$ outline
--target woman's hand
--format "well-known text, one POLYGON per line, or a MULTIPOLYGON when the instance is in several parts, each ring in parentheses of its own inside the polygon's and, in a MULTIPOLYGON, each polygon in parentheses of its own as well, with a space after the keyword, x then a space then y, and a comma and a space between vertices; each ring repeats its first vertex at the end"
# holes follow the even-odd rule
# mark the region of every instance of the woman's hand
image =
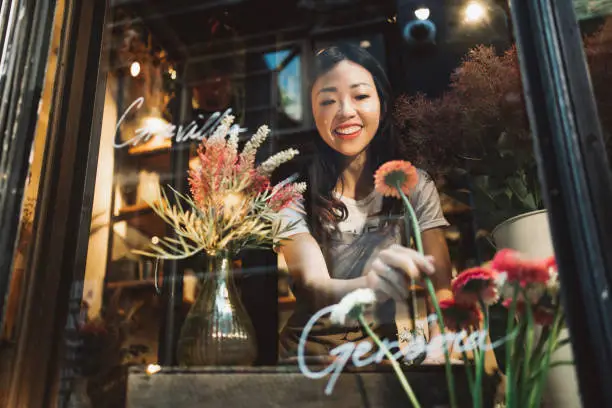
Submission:
POLYGON ((379 301, 383 302, 391 298, 397 301, 401 301, 408 298, 411 279, 419 279, 423 274, 428 275, 433 275, 436 270, 431 256, 423 256, 418 252, 410 248, 395 244, 381 251, 372 263, 371 269, 366 276, 368 287, 372 289, 376 294, 379 301))

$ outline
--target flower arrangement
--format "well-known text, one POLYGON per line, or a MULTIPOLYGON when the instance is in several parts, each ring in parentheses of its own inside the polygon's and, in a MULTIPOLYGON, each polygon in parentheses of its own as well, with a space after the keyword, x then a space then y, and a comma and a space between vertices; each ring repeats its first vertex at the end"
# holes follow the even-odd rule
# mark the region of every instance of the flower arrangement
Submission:
POLYGON ((208 139, 203 139, 198 150, 199 167, 189 170, 190 198, 169 186, 172 193, 172 202, 165 191, 161 191, 159 200, 148 203, 159 216, 173 228, 177 238, 165 237, 150 243, 150 251, 134 251, 139 254, 166 259, 183 259, 204 251, 211 256, 223 251, 234 255, 244 248, 267 248, 279 244, 281 235, 293 228, 294 224, 282 226, 277 221, 277 213, 284 208, 293 205, 306 189, 306 183, 295 183, 294 176, 272 186, 270 178, 273 171, 282 164, 294 158, 299 152, 293 149, 282 151, 272 156, 259 165, 255 166, 255 159, 258 148, 262 145, 269 133, 269 128, 263 124, 248 141, 240 153, 238 147, 239 126, 231 126, 235 118, 228 114, 208 139))
MULTIPOLYGON (((499 55, 493 47, 480 45, 470 50, 461 64, 451 76, 449 90, 439 97, 431 99, 422 94, 399 97, 394 110, 394 117, 403 135, 406 150, 414 153, 420 165, 446 176, 450 188, 446 192, 475 210, 480 229, 489 232, 502 222, 514 216, 544 208, 539 184, 531 134, 525 108, 517 51, 514 46, 499 55)), ((596 32, 585 37, 584 44, 599 112, 608 112, 612 107, 612 93, 608 84, 612 81, 612 72, 609 68, 612 57, 612 17, 596 32)), ((608 153, 612 155, 612 122, 605 114, 601 117, 608 153)))
MULTIPOLYGON (((502 341, 506 342, 506 383, 505 406, 509 408, 534 408, 540 406, 544 382, 550 368, 560 364, 571 364, 571 362, 551 362, 551 355, 569 339, 559 339, 564 317, 558 299, 559 285, 554 257, 543 260, 525 260, 516 251, 505 249, 498 252, 489 264, 465 270, 452 281, 453 299, 438 301, 429 276, 422 277, 434 305, 442 339, 445 339, 445 330, 465 333, 472 346, 474 365, 466 353, 467 345, 461 349, 474 408, 483 408, 483 385, 485 350, 495 346, 486 344, 489 326, 489 307, 501 300, 503 305, 508 308, 509 316, 506 336, 502 341)), ((413 166, 407 162, 389 162, 380 167, 375 176, 376 189, 381 193, 402 198, 407 210, 406 218, 413 230, 417 251, 423 252, 417 220, 407 196, 410 186, 415 184, 416 172, 412 172, 413 166)), ((385 353, 393 365, 395 372, 414 407, 421 407, 398 364, 384 344, 369 328, 363 317, 364 308, 376 302, 374 294, 361 289, 347 295, 332 311, 332 322, 342 324, 347 317, 358 320, 366 332, 385 353)), ((453 408, 458 407, 451 367, 449 348, 447 344, 443 346, 450 404, 453 408)))

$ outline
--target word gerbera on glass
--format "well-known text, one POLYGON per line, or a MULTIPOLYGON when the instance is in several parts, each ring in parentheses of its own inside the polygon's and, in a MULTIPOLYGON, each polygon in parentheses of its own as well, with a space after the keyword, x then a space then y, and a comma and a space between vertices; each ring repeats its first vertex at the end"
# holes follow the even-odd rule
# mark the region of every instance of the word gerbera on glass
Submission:
POLYGON ((270 179, 271 174, 282 164, 293 159, 299 152, 293 148, 279 152, 256 166, 255 159, 257 151, 269 135, 269 128, 263 124, 239 152, 239 129, 231 126, 235 118, 229 114, 210 137, 202 140, 198 150, 199 167, 189 170, 190 197, 169 186, 172 200, 162 188, 159 200, 148 203, 157 215, 173 228, 176 237, 164 237, 151 243, 149 251, 133 251, 143 255, 167 259, 183 259, 203 251, 213 256, 223 252, 234 254, 245 248, 269 248, 280 243, 280 238, 296 226, 294 222, 282 227, 278 220, 278 212, 300 200, 306 188, 306 183, 295 183, 293 176, 273 186, 270 179))

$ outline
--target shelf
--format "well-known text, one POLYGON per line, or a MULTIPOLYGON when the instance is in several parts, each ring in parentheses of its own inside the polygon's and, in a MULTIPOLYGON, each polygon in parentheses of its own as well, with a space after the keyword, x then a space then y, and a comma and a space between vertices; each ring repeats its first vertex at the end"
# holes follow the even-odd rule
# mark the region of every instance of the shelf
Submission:
POLYGON ((295 306, 296 300, 294 296, 282 296, 278 298, 278 302, 279 310, 286 310, 291 309, 295 306))
POLYGON ((147 279, 143 280, 128 280, 124 281, 108 282, 104 284, 107 289, 115 289, 122 288, 120 289, 130 288, 153 287, 155 283, 155 279, 147 279))
POLYGON ((295 303, 296 300, 295 297, 291 296, 282 296, 278 298, 280 304, 288 304, 295 303))
POLYGON ((458 215, 465 214, 471 212, 471 207, 448 195, 441 192, 440 197, 441 206, 444 214, 447 215, 458 215))
POLYGON ((113 216, 114 221, 121 221, 138 215, 147 214, 153 212, 153 209, 146 203, 140 203, 132 205, 125 206, 119 209, 119 213, 113 216))
POLYGON ((128 149, 128 153, 133 156, 143 155, 148 154, 152 154, 163 153, 167 152, 171 149, 172 145, 171 141, 167 138, 164 142, 155 144, 147 143, 131 147, 128 149))

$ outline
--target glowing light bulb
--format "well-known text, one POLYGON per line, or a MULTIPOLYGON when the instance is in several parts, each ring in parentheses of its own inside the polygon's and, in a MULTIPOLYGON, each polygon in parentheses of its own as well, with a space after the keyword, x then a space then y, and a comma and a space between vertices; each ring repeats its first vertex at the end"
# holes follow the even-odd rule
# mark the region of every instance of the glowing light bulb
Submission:
POLYGON ((157 364, 149 364, 146 369, 147 374, 152 375, 161 371, 161 366, 157 364))
POLYGON ((153 236, 151 239, 151 243, 155 245, 157 245, 160 241, 158 237, 157 236, 153 236))
POLYGON ((362 40, 360 43, 360 47, 363 48, 369 48, 371 45, 370 41, 366 40, 362 40))
POLYGON ((133 62, 130 67, 130 73, 132 77, 137 77, 139 74, 141 70, 141 68, 140 63, 136 61, 137 62, 133 62))
POLYGON ((420 20, 426 20, 429 18, 430 14, 430 9, 428 8, 420 8, 416 10, 415 9, 414 15, 415 13, 416 18, 420 20))
POLYGON ((465 12, 465 20, 470 23, 474 23, 479 21, 483 19, 486 15, 486 11, 484 7, 480 4, 476 2, 472 2, 466 7, 465 12))

